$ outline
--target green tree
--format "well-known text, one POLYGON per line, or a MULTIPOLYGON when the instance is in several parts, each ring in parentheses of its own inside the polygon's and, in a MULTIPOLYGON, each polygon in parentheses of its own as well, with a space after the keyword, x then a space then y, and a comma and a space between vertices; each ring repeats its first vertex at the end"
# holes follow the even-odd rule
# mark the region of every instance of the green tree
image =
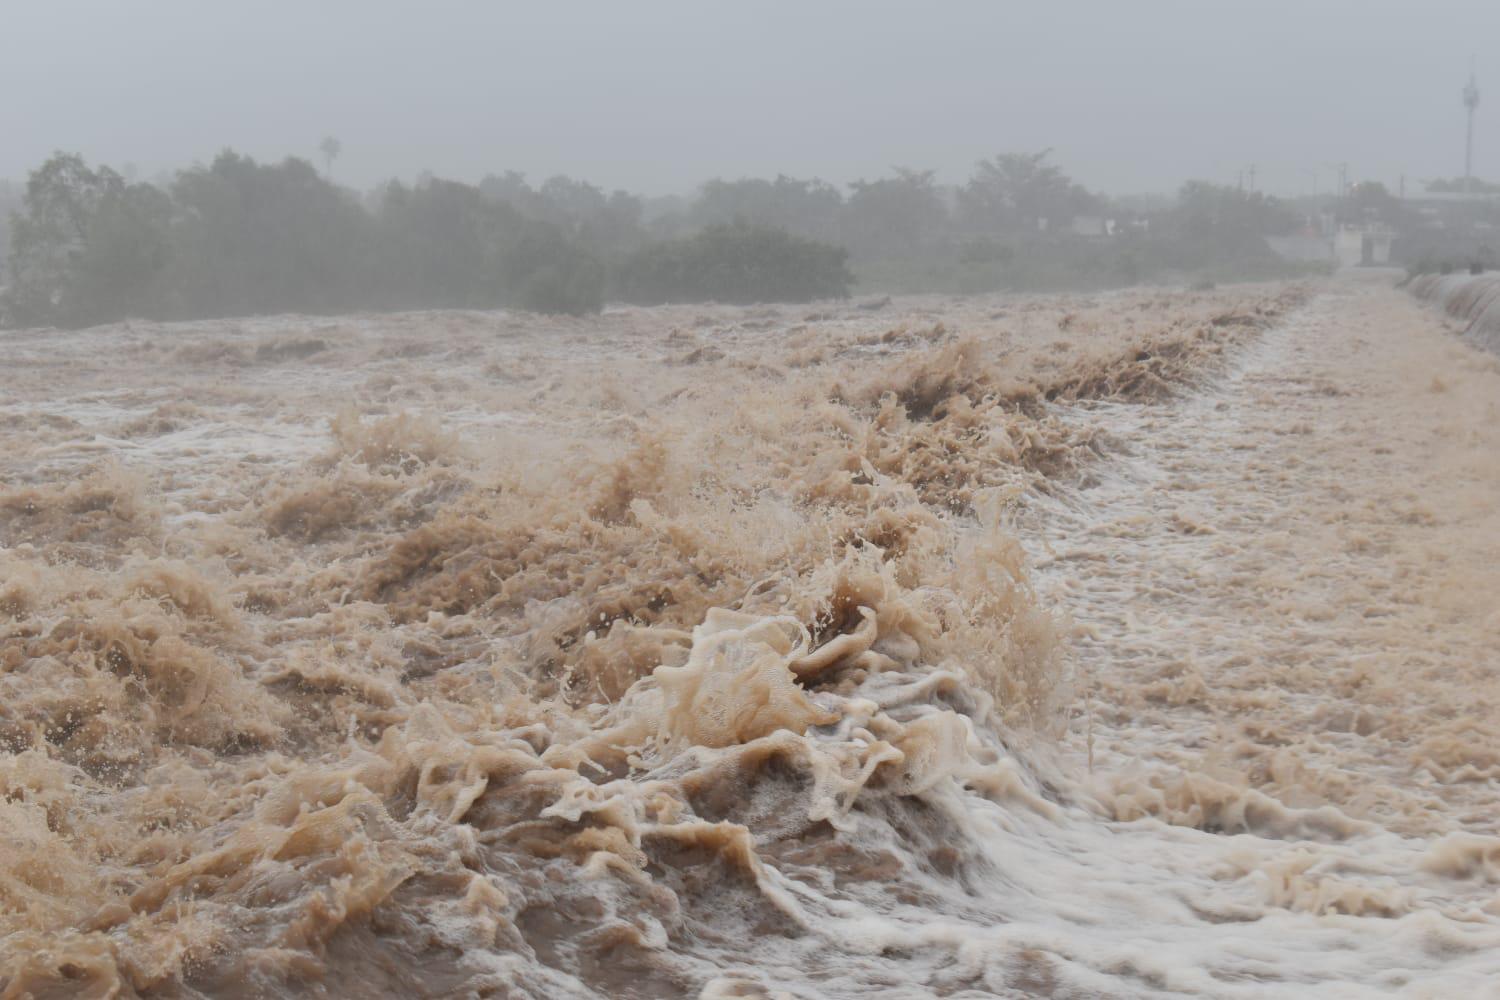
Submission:
POLYGON ((270 311, 328 312, 357 307, 367 302, 371 293, 371 265, 375 248, 373 221, 354 198, 328 182, 308 161, 290 158, 279 164, 262 164, 226 149, 208 167, 198 166, 180 173, 171 191, 179 216, 173 235, 175 251, 167 280, 172 299, 168 306, 173 315, 199 317, 255 314, 270 311))
POLYGON ((690 213, 689 222, 697 228, 742 222, 755 226, 784 229, 791 233, 811 239, 833 242, 839 240, 843 199, 837 188, 818 179, 803 180, 779 174, 774 180, 747 178, 731 181, 713 179, 703 185, 690 213))
POLYGON ((1070 224, 1073 217, 1098 209, 1098 199, 1070 179, 1059 167, 1047 161, 1051 150, 1035 153, 1005 153, 979 162, 976 171, 959 195, 963 218, 971 225, 982 231, 1036 233, 1043 218, 1055 229, 1070 224))
POLYGON ((0 287, 4 286, 7 273, 9 250, 11 243, 11 228, 12 216, 20 209, 22 202, 22 187, 9 181, 0 180, 0 287))
POLYGON ((1180 189, 1176 205, 1168 213, 1168 224, 1189 235, 1222 237, 1280 235, 1295 231, 1300 222, 1299 214, 1278 199, 1260 192, 1249 192, 1232 186, 1218 185, 1203 181, 1188 181, 1180 189))
POLYGON ((579 313, 599 310, 603 300, 604 268, 599 260, 553 222, 528 217, 509 202, 488 198, 480 187, 430 178, 410 188, 394 183, 387 187, 379 212, 383 278, 381 286, 393 305, 411 306, 487 308, 510 305, 538 311, 579 313))
POLYGON ((336 137, 329 135, 324 138, 318 147, 325 163, 325 175, 331 179, 332 162, 341 154, 342 144, 336 137))
POLYGON ((153 286, 168 260, 168 228, 172 206, 164 194, 146 184, 130 185, 108 167, 92 169, 76 154, 56 154, 29 176, 22 208, 12 220, 9 284, 4 308, 12 322, 23 325, 43 323, 74 326, 150 311, 153 286))
POLYGON ((161 282, 172 256, 170 235, 173 207, 168 194, 149 184, 131 184, 107 192, 94 216, 86 248, 76 264, 75 304, 67 322, 85 325, 131 316, 148 317, 159 314, 161 282))
POLYGON ((478 188, 489 200, 508 204, 527 217, 539 218, 545 210, 537 191, 528 184, 523 173, 512 170, 508 170, 502 174, 487 174, 479 183, 478 188))
POLYGON ((851 193, 846 203, 843 229, 845 245, 857 255, 869 258, 908 257, 924 248, 948 227, 948 211, 936 185, 934 171, 896 168, 891 177, 871 181, 859 180, 850 184, 851 193))
POLYGON ((520 172, 508 171, 503 174, 486 176, 479 184, 480 191, 491 201, 508 204, 527 218, 555 225, 568 239, 608 256, 628 251, 645 241, 644 204, 640 198, 622 190, 608 193, 591 184, 562 175, 552 176, 537 189, 532 188, 520 172))
POLYGON ((408 308, 437 307, 492 308, 502 304, 505 289, 499 270, 500 230, 521 225, 522 215, 508 205, 492 203, 475 187, 445 180, 429 179, 410 188, 395 182, 388 186, 378 213, 382 296, 389 305, 408 308))
POLYGON ((535 210, 529 216, 556 225, 565 236, 607 254, 627 250, 639 244, 644 237, 642 222, 643 207, 640 199, 620 189, 609 194, 589 183, 559 175, 548 179, 536 193, 535 210))
POLYGON ((522 308, 538 312, 580 314, 598 311, 602 309, 606 276, 604 266, 597 256, 575 241, 567 239, 555 226, 533 220, 526 220, 504 247, 501 254, 503 279, 508 301, 522 308))
POLYGON ((802 302, 821 298, 846 297, 853 278, 846 265, 847 253, 843 248, 801 238, 781 230, 736 223, 710 227, 692 237, 663 241, 643 247, 622 262, 617 277, 621 294, 628 300, 644 304, 709 301, 744 304, 760 302, 802 302))
POLYGON ((77 262, 85 248, 94 216, 108 189, 123 185, 123 181, 109 170, 93 171, 79 155, 57 153, 28 178, 23 210, 13 218, 9 265, 12 279, 7 291, 7 310, 13 321, 23 325, 59 322, 68 311, 77 262))

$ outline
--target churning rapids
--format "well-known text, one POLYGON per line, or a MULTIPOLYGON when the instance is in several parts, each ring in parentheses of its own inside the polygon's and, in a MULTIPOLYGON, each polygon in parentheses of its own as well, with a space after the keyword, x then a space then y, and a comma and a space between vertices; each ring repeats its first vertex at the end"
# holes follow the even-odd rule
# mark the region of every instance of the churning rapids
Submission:
POLYGON ((924 298, 818 307, 621 309, 581 321, 486 313, 270 319, 0 334, 0 997, 1243 997, 1500 995, 1500 361, 1461 339, 1436 312, 1377 279, 1065 297, 924 298))

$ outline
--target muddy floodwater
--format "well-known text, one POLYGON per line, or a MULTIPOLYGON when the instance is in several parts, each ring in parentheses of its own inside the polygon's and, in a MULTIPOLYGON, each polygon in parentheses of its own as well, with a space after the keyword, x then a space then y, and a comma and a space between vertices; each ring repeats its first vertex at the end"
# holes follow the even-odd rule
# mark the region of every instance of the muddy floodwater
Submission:
POLYGON ((1500 996, 1500 362, 1440 313, 1378 275, 1310 283, 1066 296, 927 297, 795 307, 615 309, 584 320, 469 312, 274 318, 0 334, 0 997, 267 997, 727 998, 1500 996))

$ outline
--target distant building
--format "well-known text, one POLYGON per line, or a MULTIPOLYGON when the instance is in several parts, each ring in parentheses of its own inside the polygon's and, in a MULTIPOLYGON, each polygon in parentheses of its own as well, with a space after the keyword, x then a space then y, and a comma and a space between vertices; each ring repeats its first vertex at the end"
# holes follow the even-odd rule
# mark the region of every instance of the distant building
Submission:
POLYGON ((1463 230, 1468 228, 1493 229, 1492 219, 1500 212, 1500 194, 1489 192, 1462 193, 1429 191, 1404 197, 1400 203, 1404 209, 1420 218, 1422 225, 1435 230, 1463 230))
POLYGON ((1111 235, 1113 227, 1112 221, 1097 215, 1079 215, 1072 218, 1070 230, 1073 235, 1088 237, 1100 237, 1111 235))
POLYGON ((1395 231, 1389 227, 1378 223, 1361 225, 1342 225, 1334 237, 1334 251, 1338 263, 1344 267, 1390 265, 1392 244, 1396 237, 1395 231))
POLYGON ((1307 231, 1296 235, 1280 236, 1266 236, 1265 240, 1268 245, 1277 255, 1286 260, 1298 262, 1328 262, 1336 259, 1333 239, 1314 231, 1307 231))
POLYGON ((1466 194, 1452 191, 1429 191, 1409 195, 1401 200, 1401 235, 1393 254, 1397 261, 1408 264, 1467 266, 1477 261, 1492 262, 1494 257, 1493 247, 1500 244, 1500 195, 1488 185, 1475 181, 1485 189, 1466 194))

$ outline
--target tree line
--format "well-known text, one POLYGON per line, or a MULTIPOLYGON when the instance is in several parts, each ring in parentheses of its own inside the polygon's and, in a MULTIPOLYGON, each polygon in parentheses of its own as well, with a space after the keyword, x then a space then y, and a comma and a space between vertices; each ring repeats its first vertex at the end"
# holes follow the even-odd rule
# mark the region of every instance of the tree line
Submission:
POLYGON ((31 174, 23 189, 0 188, 12 204, 0 320, 11 325, 86 325, 127 317, 175 319, 285 312, 501 307, 576 313, 598 310, 607 299, 650 304, 687 301, 801 301, 847 295, 856 282, 873 289, 978 291, 998 288, 1130 283, 1174 269, 1265 265, 1264 235, 1296 228, 1298 216, 1275 198, 1193 181, 1164 209, 1136 211, 1086 190, 1041 153, 1003 154, 982 162, 964 185, 944 188, 931 171, 902 169, 840 188, 817 179, 710 179, 692 199, 647 199, 559 175, 533 187, 520 173, 490 174, 475 186, 425 175, 412 184, 391 181, 364 195, 337 185, 305 159, 266 164, 227 150, 160 183, 142 183, 60 152, 31 174), (1098 220, 1080 234, 1078 219, 1098 220))

